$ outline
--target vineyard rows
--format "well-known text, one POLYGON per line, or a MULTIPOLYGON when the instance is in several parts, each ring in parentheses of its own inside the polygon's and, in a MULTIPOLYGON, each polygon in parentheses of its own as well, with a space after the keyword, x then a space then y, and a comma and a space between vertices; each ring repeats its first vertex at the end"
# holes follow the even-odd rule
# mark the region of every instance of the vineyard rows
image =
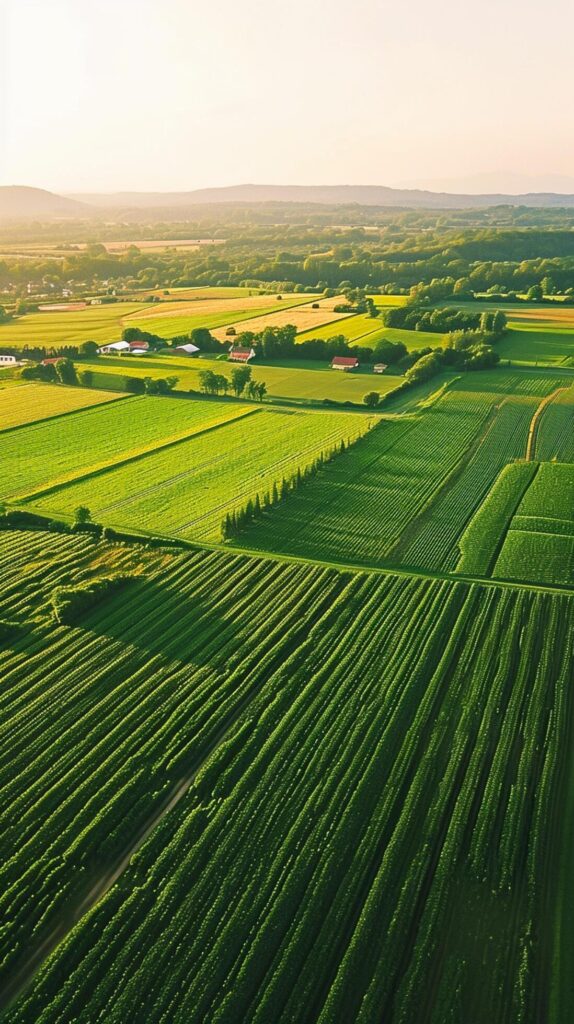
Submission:
MULTIPOLYGON (((143 1019, 150 1024, 281 1024, 290 1022, 461 1022, 510 1024, 545 1019, 549 974, 548 907, 561 753, 569 741, 573 605, 567 596, 403 577, 349 573, 218 553, 147 554, 141 581, 101 605, 80 626, 48 629, 40 608, 47 588, 76 568, 75 579, 109 571, 110 558, 128 571, 131 550, 80 540, 34 536, 27 556, 44 561, 36 619, 3 654, 0 714, 4 729, 0 819, 3 976, 7 978, 120 856, 127 842, 183 779, 191 790, 159 823, 114 887, 64 940, 8 1015, 11 1024, 143 1019)), ((5 589, 25 556, 18 535, 0 537, 0 574, 5 589)), ((29 594, 19 612, 24 621, 33 597, 29 594)))

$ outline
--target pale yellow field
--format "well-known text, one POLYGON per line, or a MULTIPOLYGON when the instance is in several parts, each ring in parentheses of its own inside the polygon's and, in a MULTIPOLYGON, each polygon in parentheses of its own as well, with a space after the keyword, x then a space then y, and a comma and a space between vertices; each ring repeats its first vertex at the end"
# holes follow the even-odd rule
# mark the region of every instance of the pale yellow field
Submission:
MULTIPOLYGON (((152 305, 146 309, 138 312, 133 318, 139 321, 144 318, 159 320, 176 316, 197 316, 201 314, 228 313, 233 314, 235 308, 238 312, 264 310, 276 305, 278 310, 310 302, 309 296, 293 295, 286 295, 279 301, 273 294, 255 295, 244 294, 229 298, 191 298, 180 301, 173 301, 152 305)), ((129 320, 130 316, 123 319, 129 320)))
MULTIPOLYGON (((316 328, 347 318, 350 314, 336 313, 319 302, 320 309, 312 309, 311 304, 269 313, 259 317, 251 318, 247 321, 228 325, 235 326, 237 333, 247 330, 257 333, 268 327, 281 327, 288 324, 294 325, 299 333, 312 331, 316 328)), ((229 340, 226 334, 228 326, 211 330, 212 335, 221 341, 229 340)))

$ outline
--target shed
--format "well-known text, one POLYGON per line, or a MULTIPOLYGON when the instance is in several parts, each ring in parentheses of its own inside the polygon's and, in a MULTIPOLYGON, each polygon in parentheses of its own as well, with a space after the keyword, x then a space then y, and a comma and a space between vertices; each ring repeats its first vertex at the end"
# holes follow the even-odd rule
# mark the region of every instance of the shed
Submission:
POLYGON ((182 354, 188 356, 194 356, 200 351, 199 347, 198 347, 191 343, 187 343, 175 347, 174 351, 182 354))
POLYGON ((331 368, 346 371, 351 371, 359 366, 359 360, 355 357, 348 357, 336 356, 332 359, 331 368))
POLYGON ((380 363, 378 363, 373 365, 373 372, 378 374, 382 374, 388 368, 388 364, 380 363))
POLYGON ((126 341, 120 341, 116 342, 110 343, 99 348, 99 354, 119 354, 131 351, 130 350, 130 344, 126 341))

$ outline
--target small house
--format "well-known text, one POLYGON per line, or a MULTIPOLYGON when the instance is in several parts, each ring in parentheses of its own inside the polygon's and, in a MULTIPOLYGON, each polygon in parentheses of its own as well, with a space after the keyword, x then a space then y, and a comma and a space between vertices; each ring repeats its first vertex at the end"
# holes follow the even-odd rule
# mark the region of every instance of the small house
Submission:
POLYGON ((378 363, 373 365, 373 372, 379 374, 383 374, 388 367, 388 364, 380 363, 378 363))
POLYGON ((61 355, 57 357, 52 357, 46 358, 41 361, 41 365, 46 366, 52 365, 56 365, 63 358, 61 355))
POLYGON ((115 355, 120 355, 131 351, 130 344, 126 341, 118 341, 103 346, 98 349, 98 354, 108 355, 106 354, 115 355))
POLYGON ((15 366, 17 363, 16 357, 13 355, 4 354, 0 354, 0 365, 5 366, 15 366))
POLYGON ((344 371, 351 371, 355 369, 359 366, 359 360, 355 357, 348 357, 336 356, 332 359, 331 368, 344 371))
POLYGON ((133 354, 145 354, 149 349, 149 343, 145 341, 134 341, 129 343, 130 353, 133 354))
POLYGON ((255 357, 255 351, 253 348, 231 347, 228 358, 231 361, 247 364, 251 359, 255 357))
POLYGON ((197 356, 200 350, 198 347, 191 343, 185 343, 174 348, 174 351, 182 355, 192 357, 197 356))

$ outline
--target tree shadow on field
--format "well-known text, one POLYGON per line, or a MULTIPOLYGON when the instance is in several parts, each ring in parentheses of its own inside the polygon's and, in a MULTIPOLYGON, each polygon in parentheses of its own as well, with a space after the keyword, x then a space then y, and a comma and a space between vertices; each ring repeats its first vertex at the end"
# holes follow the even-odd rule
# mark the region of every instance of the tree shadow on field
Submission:
POLYGON ((81 618, 77 625, 95 634, 147 652, 151 655, 159 655, 185 663, 214 666, 225 661, 222 653, 232 641, 242 625, 232 615, 223 619, 219 609, 214 609, 205 594, 197 595, 188 589, 181 591, 152 579, 142 577, 129 581, 120 591, 107 597, 81 618))

